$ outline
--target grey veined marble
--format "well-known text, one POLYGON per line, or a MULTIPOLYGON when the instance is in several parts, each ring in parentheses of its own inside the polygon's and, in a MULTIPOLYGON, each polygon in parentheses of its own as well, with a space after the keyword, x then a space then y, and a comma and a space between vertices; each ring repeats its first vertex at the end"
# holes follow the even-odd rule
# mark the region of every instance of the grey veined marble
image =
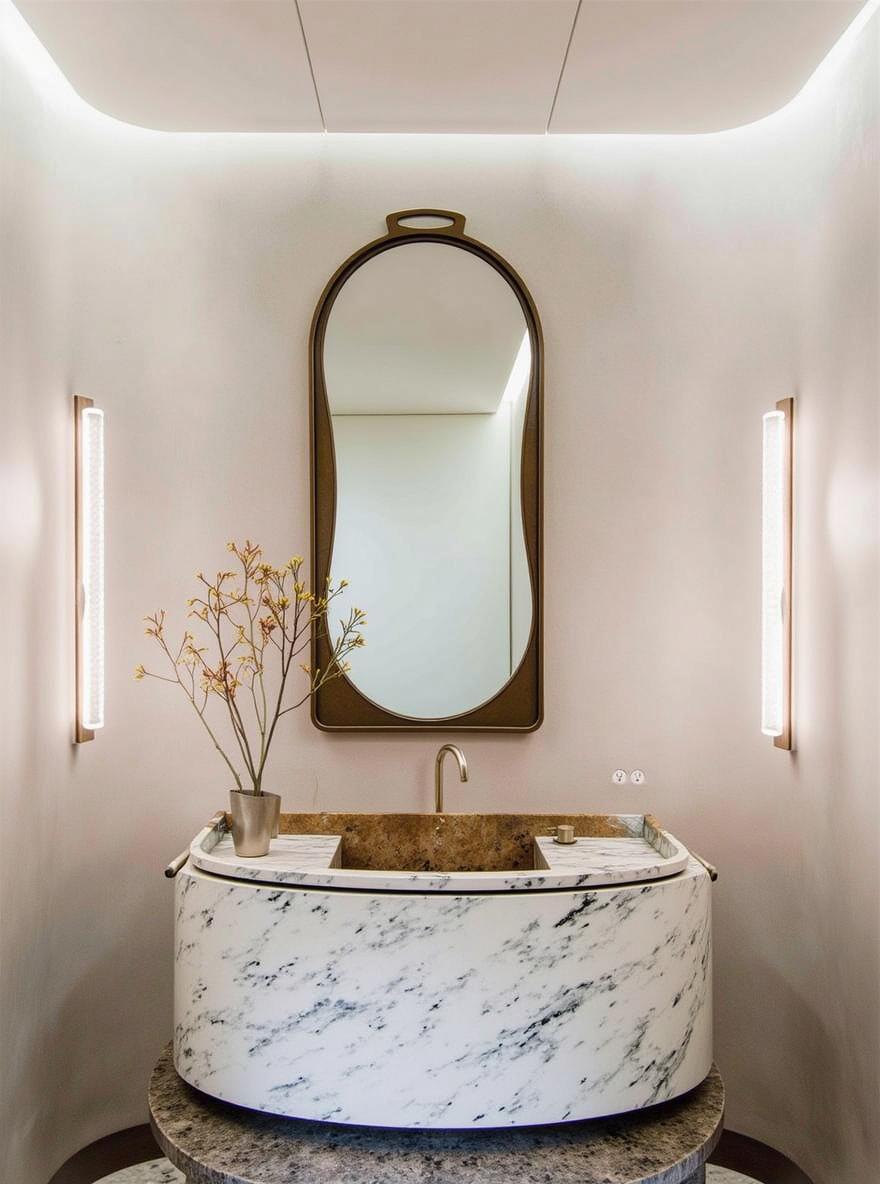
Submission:
MULTIPOLYGON (((121 1170, 101 1179, 97 1184, 185 1184, 185 1176, 164 1158, 121 1170)), ((728 1169, 709 1164, 706 1169, 706 1184, 759 1184, 751 1178, 728 1169)))
POLYGON ((549 1182, 553 1184, 702 1184, 704 1163, 720 1137, 724 1105, 723 1083, 714 1067, 702 1084, 684 1097, 639 1112, 610 1119, 535 1128, 468 1132, 379 1130, 279 1118, 242 1109, 207 1097, 185 1084, 175 1072, 169 1047, 159 1060, 150 1083, 149 1101, 154 1130, 163 1150, 191 1184, 510 1184, 514 1181, 549 1182))
POLYGON ((642 816, 618 816, 621 825, 630 824, 635 832, 625 837, 581 836, 571 845, 561 845, 546 835, 534 834, 532 861, 528 868, 487 871, 402 870, 365 868, 345 863, 343 835, 283 834, 273 840, 268 854, 254 859, 236 856, 231 836, 212 824, 196 836, 190 848, 191 866, 207 873, 228 878, 301 886, 381 891, 462 892, 490 891, 523 892, 650 881, 678 874, 686 869, 690 853, 674 836, 655 827, 642 816))
POLYGON ((163 1157, 123 1169, 101 1178, 96 1184, 183 1184, 185 1177, 179 1170, 174 1167, 168 1159, 163 1157))
POLYGON ((503 1127, 586 1119, 642 1108, 680 1095, 702 1082, 712 1063, 711 885, 705 869, 693 859, 684 872, 663 880, 574 891, 461 894, 334 891, 224 879, 187 866, 176 880, 175 1065, 186 1081, 214 1097, 277 1114, 358 1125, 425 1128, 503 1127))
POLYGON ((375 1127, 446 1129, 504 1128, 590 1119, 645 1108, 681 1095, 701 1083, 712 1065, 711 887, 706 869, 648 815, 576 816, 578 842, 561 846, 546 834, 552 820, 538 816, 286 816, 272 852, 262 859, 238 859, 222 825, 210 824, 193 841, 190 861, 176 879, 174 1058, 176 1069, 189 1084, 221 1100, 287 1117, 375 1127))

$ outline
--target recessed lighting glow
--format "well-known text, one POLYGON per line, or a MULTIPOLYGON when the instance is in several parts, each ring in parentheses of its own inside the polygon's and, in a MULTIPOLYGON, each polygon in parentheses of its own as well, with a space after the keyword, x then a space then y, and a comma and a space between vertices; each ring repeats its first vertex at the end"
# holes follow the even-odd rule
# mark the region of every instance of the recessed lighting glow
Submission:
MULTIPOLYGON (((99 111, 78 94, 11 0, 0 0, 0 35, 44 96, 53 98, 71 111, 86 112, 106 126, 116 125, 140 135, 189 139, 207 138, 214 140, 224 137, 234 140, 249 137, 270 140, 307 142, 315 136, 351 139, 355 143, 364 133, 328 133, 326 127, 320 132, 211 132, 165 131, 140 127, 99 111)), ((831 74, 880 8, 880 0, 867 0, 794 96, 778 110, 739 127, 711 132, 693 133, 544 133, 555 139, 589 140, 599 136, 607 140, 659 139, 677 139, 725 135, 773 118, 800 101, 824 78, 831 74)), ((464 137, 459 133, 432 136, 431 152, 436 154, 437 146, 445 140, 454 143, 464 137)), ((376 138, 382 133, 369 133, 376 138)))

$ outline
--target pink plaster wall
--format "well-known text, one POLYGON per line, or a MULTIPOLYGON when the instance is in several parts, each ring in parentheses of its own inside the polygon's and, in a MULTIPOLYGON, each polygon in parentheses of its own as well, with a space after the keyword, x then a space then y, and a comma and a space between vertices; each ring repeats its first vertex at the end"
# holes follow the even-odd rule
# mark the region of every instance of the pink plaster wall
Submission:
MULTIPOLYGON (((387 211, 424 204, 464 210, 471 232, 507 256, 533 291, 546 334, 546 725, 534 736, 464 738, 472 781, 448 786, 450 808, 649 810, 722 870, 716 889, 717 1056, 730 1088, 729 1125, 781 1147, 824 1184, 863 1184, 880 1170, 878 1143, 878 625, 877 489, 878 307, 877 18, 841 62, 782 113, 743 130, 707 137, 465 137, 170 135, 133 129, 91 112, 65 88, 6 2, 0 9, 3 147, 2 316, 2 590, 5 674, 2 686, 2 1137, 0 1175, 7 1184, 41 1184, 79 1145, 144 1118, 146 1075, 170 1031, 171 891, 160 870, 225 798, 224 770, 178 702, 130 673, 149 653, 139 618, 159 605, 179 611, 198 568, 222 562, 224 540, 251 534, 280 556, 308 548, 307 327, 322 286, 341 259, 381 231, 387 211), (798 396, 796 755, 781 754, 759 733, 760 423, 762 411, 791 392, 798 396), (108 647, 107 729, 93 745, 70 747, 72 687, 70 394, 89 393, 107 411, 108 647), (615 767, 645 769, 645 787, 612 787, 615 767)), ((299 715, 280 739, 271 781, 289 808, 428 810, 436 737, 327 737, 299 715)))

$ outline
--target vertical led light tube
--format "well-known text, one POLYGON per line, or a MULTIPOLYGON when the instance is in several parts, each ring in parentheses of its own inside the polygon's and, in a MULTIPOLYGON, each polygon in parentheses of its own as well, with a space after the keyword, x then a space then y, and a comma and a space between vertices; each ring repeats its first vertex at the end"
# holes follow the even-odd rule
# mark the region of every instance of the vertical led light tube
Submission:
POLYGON ((762 590, 762 684, 761 723, 763 734, 773 737, 776 747, 791 749, 792 531, 792 478, 793 398, 778 402, 774 411, 766 413, 763 418, 762 590))
POLYGON ((93 739, 95 731, 104 726, 104 415, 87 397, 75 396, 76 484, 76 739, 78 743, 93 739))

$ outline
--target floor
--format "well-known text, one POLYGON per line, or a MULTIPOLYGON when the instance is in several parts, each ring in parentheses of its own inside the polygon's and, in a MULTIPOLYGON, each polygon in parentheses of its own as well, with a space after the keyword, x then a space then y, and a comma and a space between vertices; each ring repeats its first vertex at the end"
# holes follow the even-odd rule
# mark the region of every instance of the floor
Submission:
MULTIPOLYGON (((97 1184, 180 1184, 185 1178, 164 1158, 127 1168, 104 1177, 97 1184)), ((707 1172, 707 1184, 753 1184, 752 1178, 719 1166, 709 1165, 707 1172)))

